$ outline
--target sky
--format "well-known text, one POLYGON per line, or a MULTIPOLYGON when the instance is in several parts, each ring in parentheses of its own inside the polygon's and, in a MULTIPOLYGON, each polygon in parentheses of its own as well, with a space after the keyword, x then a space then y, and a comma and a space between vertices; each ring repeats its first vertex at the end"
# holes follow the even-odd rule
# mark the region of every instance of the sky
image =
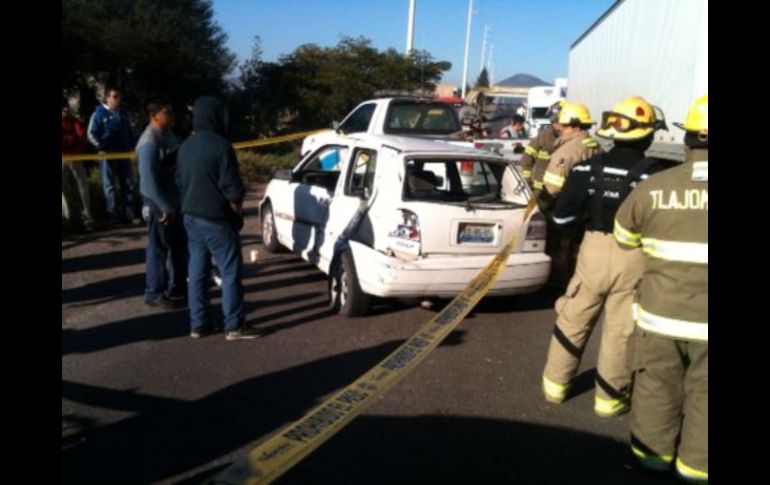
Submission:
MULTIPOLYGON (((409 0, 213 0, 215 19, 228 35, 228 46, 241 62, 251 56, 254 37, 258 35, 262 39, 263 60, 274 61, 306 42, 328 47, 336 45, 342 36, 363 36, 371 40, 374 47, 382 50, 392 47, 401 52, 405 51, 409 0)), ((532 74, 550 83, 557 77, 567 77, 569 48, 616 0, 473 0, 473 8, 467 82, 473 86, 481 69, 482 39, 485 25, 489 26, 487 56, 492 43, 493 83, 518 73, 532 74)), ((469 0, 416 0, 414 49, 428 50, 435 59, 450 61, 453 68, 444 74, 443 83, 461 85, 469 0)))

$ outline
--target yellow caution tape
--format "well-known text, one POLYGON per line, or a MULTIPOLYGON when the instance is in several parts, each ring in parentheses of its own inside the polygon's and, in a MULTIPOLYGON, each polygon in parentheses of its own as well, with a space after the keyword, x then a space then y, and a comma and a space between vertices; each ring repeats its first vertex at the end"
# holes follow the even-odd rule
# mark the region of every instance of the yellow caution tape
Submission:
POLYGON ((257 140, 233 143, 232 147, 236 150, 268 145, 281 143, 298 139, 327 130, 313 130, 304 132, 270 138, 257 140))
POLYGON ((136 158, 136 152, 120 152, 118 153, 88 154, 62 155, 62 162, 66 162, 85 161, 94 160, 98 161, 101 160, 124 159, 132 159, 136 158))
MULTIPOLYGON (((233 143, 232 145, 235 150, 275 144, 281 143, 298 139, 327 130, 312 130, 303 132, 269 138, 233 143)), ((69 162, 95 160, 94 161, 120 159, 136 159, 136 152, 130 152, 109 153, 97 154, 84 154, 62 155, 62 162, 69 162)))
MULTIPOLYGON (((279 477, 337 433, 371 405, 391 387, 411 371, 455 329, 464 318, 487 293, 505 266, 518 238, 518 233, 501 249, 484 270, 479 273, 463 291, 432 319, 418 330, 412 337, 365 374, 297 421, 289 425, 255 448, 245 457, 238 460, 218 475, 206 482, 211 485, 254 484, 267 484, 279 477)), ((535 207, 535 199, 531 197, 521 222, 527 219, 535 207)))

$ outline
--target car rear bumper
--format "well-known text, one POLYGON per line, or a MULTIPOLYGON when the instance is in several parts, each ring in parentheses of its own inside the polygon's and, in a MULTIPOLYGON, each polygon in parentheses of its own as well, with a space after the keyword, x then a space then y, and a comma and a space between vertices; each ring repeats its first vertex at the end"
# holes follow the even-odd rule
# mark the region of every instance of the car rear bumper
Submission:
MULTIPOLYGON (((360 286, 364 292, 381 297, 451 297, 456 295, 466 287, 492 260, 493 255, 470 255, 446 257, 436 257, 410 261, 388 256, 380 252, 356 242, 350 242, 360 286)), ((551 261, 550 257, 541 252, 513 253, 488 294, 493 295, 511 295, 535 292, 544 286, 549 276, 551 261)))

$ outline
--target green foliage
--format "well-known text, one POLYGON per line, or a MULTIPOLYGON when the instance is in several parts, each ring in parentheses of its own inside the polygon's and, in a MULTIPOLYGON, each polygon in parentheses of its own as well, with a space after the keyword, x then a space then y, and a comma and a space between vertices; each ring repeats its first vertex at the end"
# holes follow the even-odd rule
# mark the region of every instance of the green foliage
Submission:
POLYGON ((478 77, 476 83, 475 87, 477 88, 482 87, 489 87, 489 80, 488 73, 486 68, 483 68, 478 77))
POLYGON ((449 62, 436 62, 428 52, 418 51, 406 58, 394 49, 379 51, 371 46, 371 41, 361 37, 357 38, 343 37, 335 47, 327 48, 312 44, 303 45, 274 62, 262 61, 260 39, 256 37, 252 58, 241 66, 241 90, 233 95, 231 104, 234 108, 233 118, 242 131, 253 134, 257 133, 268 136, 283 131, 328 127, 332 121, 339 120, 359 103, 374 96, 377 91, 387 90, 412 91, 422 89, 433 92, 443 73, 452 67, 449 62))
POLYGON ((225 87, 223 77, 234 67, 235 57, 226 47, 226 35, 214 21, 211 2, 207 0, 62 0, 62 49, 61 56, 63 91, 79 91, 81 98, 81 117, 89 117, 97 101, 93 81, 116 85, 124 91, 124 104, 142 123, 145 119, 144 106, 151 97, 160 96, 169 99, 179 111, 187 102, 202 94, 221 93, 225 87))
POLYGON ((236 152, 242 177, 245 183, 265 182, 269 180, 275 170, 285 168, 293 168, 300 159, 300 143, 287 144, 289 150, 275 151, 277 150, 266 151, 262 151, 251 149, 239 150, 236 152))

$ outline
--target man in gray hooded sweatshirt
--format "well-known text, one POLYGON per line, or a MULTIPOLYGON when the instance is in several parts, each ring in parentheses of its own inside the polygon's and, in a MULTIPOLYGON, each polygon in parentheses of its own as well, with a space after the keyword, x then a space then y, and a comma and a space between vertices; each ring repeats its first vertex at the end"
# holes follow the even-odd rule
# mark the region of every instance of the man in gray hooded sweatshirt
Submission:
POLYGON ((243 265, 239 232, 243 225, 242 208, 245 191, 234 151, 231 145, 225 137, 228 127, 228 111, 226 105, 215 97, 205 96, 196 100, 193 110, 193 133, 180 147, 178 155, 178 179, 181 191, 181 210, 188 239, 189 258, 188 271, 188 303, 190 310, 191 338, 197 338, 216 330, 218 326, 212 321, 208 291, 211 277, 211 256, 213 256, 222 278, 222 305, 226 340, 254 339, 260 336, 258 332, 246 327, 243 300, 242 270, 243 265))
POLYGON ((184 228, 179 213, 179 191, 175 180, 177 140, 171 132, 175 119, 172 108, 166 101, 154 100, 148 104, 149 124, 139 139, 136 148, 140 178, 140 191, 143 198, 143 216, 148 228, 148 239, 146 251, 146 273, 145 304, 171 309, 178 307, 186 297, 187 253, 184 228))

